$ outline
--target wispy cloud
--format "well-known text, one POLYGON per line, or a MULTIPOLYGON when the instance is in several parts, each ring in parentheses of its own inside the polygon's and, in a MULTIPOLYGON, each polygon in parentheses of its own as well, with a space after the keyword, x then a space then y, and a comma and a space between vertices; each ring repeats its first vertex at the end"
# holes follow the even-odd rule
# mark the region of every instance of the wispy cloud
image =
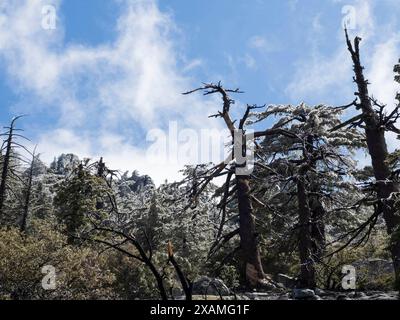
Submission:
MULTIPOLYGON (((146 140, 146 133, 157 126, 167 131, 169 120, 177 121, 180 129, 189 128, 200 129, 219 127, 219 122, 206 117, 215 112, 220 100, 205 100, 198 95, 182 97, 181 93, 198 85, 203 79, 196 79, 196 72, 200 68, 207 69, 207 55, 193 59, 186 57, 178 29, 172 16, 160 10, 157 0, 113 0, 121 6, 121 15, 112 27, 115 32, 114 40, 98 45, 75 43, 66 44, 64 37, 65 29, 60 19, 55 31, 44 31, 41 26, 41 9, 43 5, 53 4, 61 11, 62 0, 0 0, 0 61, 6 69, 7 81, 22 100, 17 103, 19 111, 34 114, 40 111, 50 119, 36 137, 45 160, 49 161, 60 152, 73 152, 83 156, 93 157, 104 156, 111 166, 121 169, 137 169, 154 177, 158 183, 166 178, 173 180, 184 163, 169 164, 156 157, 150 165, 146 152, 149 144, 146 140)), ((337 34, 330 34, 335 46, 327 52, 320 49, 328 26, 324 20, 326 16, 315 12, 307 41, 310 45, 310 52, 294 64, 295 70, 287 69, 281 71, 291 73, 290 83, 282 84, 277 90, 286 92, 286 96, 293 100, 310 100, 327 103, 331 99, 349 102, 353 97, 351 61, 345 47, 342 31, 338 20, 337 34)), ((375 17, 378 1, 370 0, 330 0, 337 3, 338 15, 343 5, 354 5, 357 13, 357 29, 350 32, 362 36, 363 59, 366 65, 372 93, 383 102, 391 104, 396 90, 391 72, 399 50, 397 25, 390 20, 381 21, 375 17)), ((223 52, 230 71, 212 70, 222 80, 229 78, 231 86, 244 86, 241 75, 246 69, 261 70, 267 54, 282 49, 286 50, 281 57, 273 56, 283 65, 293 66, 278 59, 287 59, 290 48, 286 48, 285 38, 274 38, 274 34, 262 29, 254 31, 249 29, 243 44, 245 48, 239 54, 234 50, 223 52)), ((295 11, 301 4, 299 0, 286 2, 295 11)), ((387 5, 390 1, 396 6, 396 0, 380 0, 387 5)))
MULTIPOLYGON (((124 10, 115 27, 117 35, 115 42, 93 47, 80 44, 65 45, 63 39, 63 26, 59 24, 55 31, 44 31, 41 26, 41 8, 49 2, 41 0, 3 0, 0 6, 0 57, 4 61, 15 91, 21 94, 34 97, 32 105, 26 101, 25 108, 32 114, 39 106, 54 109, 59 115, 57 123, 38 137, 40 150, 48 161, 59 152, 73 152, 83 156, 105 156, 112 166, 122 169, 142 169, 144 173, 150 174, 159 182, 166 178, 174 179, 181 164, 174 164, 169 167, 163 163, 159 163, 159 168, 146 166, 146 144, 143 140, 148 130, 156 127, 165 128, 170 120, 180 120, 181 129, 187 127, 198 129, 215 126, 216 121, 207 120, 207 115, 214 111, 210 105, 195 97, 183 97, 181 93, 197 85, 187 73, 200 64, 199 60, 189 61, 183 68, 178 57, 182 54, 175 41, 177 28, 170 16, 160 11, 155 1, 118 1, 124 10), (134 131, 141 141, 132 141, 130 135, 134 131), (112 143, 105 143, 107 135, 116 137, 112 143)), ((59 8, 62 0, 55 0, 51 3, 59 8)))
POLYGON ((273 39, 268 39, 264 36, 258 35, 254 35, 249 39, 248 43, 248 47, 252 49, 256 49, 262 53, 266 53, 273 52, 278 50, 278 46, 275 41, 271 40, 273 39))
MULTIPOLYGON (((351 81, 353 73, 351 60, 344 41, 344 34, 342 29, 338 28, 338 39, 332 39, 337 42, 336 49, 331 53, 324 52, 319 46, 320 37, 326 37, 326 33, 321 33, 319 24, 315 25, 314 18, 314 27, 309 35, 309 41, 314 44, 314 49, 306 59, 298 62, 293 78, 286 88, 287 95, 295 100, 320 99, 320 102, 337 102, 342 103, 351 100, 355 88, 351 81)), ((370 92, 383 103, 388 104, 389 108, 394 105, 395 95, 398 88, 393 80, 393 67, 399 57, 400 47, 400 34, 397 30, 397 25, 390 20, 384 21, 379 21, 374 14, 378 6, 385 1, 361 0, 348 1, 338 0, 331 1, 341 5, 351 5, 354 9, 356 21, 356 29, 349 31, 352 36, 361 36, 362 40, 362 55, 363 63, 366 67, 366 74, 371 84, 370 92)), ((395 136, 389 134, 389 146, 392 150, 398 146, 395 136)), ((389 1, 384 2, 389 7, 394 4, 389 1)))

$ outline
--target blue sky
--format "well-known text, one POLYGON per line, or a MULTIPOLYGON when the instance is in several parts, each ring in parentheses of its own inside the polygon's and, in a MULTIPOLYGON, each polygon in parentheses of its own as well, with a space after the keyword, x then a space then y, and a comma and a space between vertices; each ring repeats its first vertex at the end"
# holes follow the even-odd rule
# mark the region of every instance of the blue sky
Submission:
MULTIPOLYGON (((342 21, 346 14, 342 8, 352 8, 356 20, 351 34, 363 36, 363 55, 372 91, 383 102, 393 105, 397 88, 393 81, 393 65, 400 58, 399 5, 397 0, 189 0, 0 0, 0 123, 5 124, 13 115, 25 113, 30 115, 19 123, 34 144, 38 143, 43 159, 48 162, 60 152, 73 152, 82 157, 104 156, 111 166, 123 170, 138 170, 154 177, 158 183, 167 178, 173 181, 183 163, 150 165, 144 155, 150 146, 146 138, 150 130, 157 128, 166 131, 171 121, 177 121, 179 129, 189 128, 199 131, 205 128, 222 128, 222 123, 206 117, 217 110, 219 101, 198 96, 183 97, 179 94, 202 83, 221 80, 228 87, 239 87, 246 92, 238 97, 237 110, 246 103, 254 104, 298 103, 342 105, 353 100, 354 87, 352 83, 351 62, 344 45, 342 21), (56 30, 43 30, 41 8, 48 3, 55 6, 58 18, 56 30)), ((390 137, 390 144, 393 149, 397 142, 394 137, 390 137)))

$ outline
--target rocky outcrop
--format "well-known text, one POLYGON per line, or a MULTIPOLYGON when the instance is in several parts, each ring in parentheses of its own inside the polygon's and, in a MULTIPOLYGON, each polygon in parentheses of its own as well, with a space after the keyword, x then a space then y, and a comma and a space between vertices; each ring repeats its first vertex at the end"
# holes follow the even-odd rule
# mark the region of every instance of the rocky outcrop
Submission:
POLYGON ((342 292, 326 291, 319 289, 312 290, 308 289, 295 289, 291 291, 283 293, 269 292, 268 293, 248 292, 237 294, 238 299, 241 300, 243 299, 239 298, 244 296, 252 300, 400 300, 399 293, 394 291, 392 292, 368 291, 362 292, 351 291, 347 292, 342 292))
MULTIPOLYGON (((293 299, 300 300, 304 300, 313 299, 313 298, 317 297, 314 290, 308 289, 293 289, 292 294, 293 299)), ((316 298, 315 300, 317 300, 316 298)))
POLYGON ((194 282, 193 287, 193 294, 195 295, 210 296, 227 296, 231 295, 231 291, 229 289, 224 283, 222 280, 212 278, 205 276, 194 282))

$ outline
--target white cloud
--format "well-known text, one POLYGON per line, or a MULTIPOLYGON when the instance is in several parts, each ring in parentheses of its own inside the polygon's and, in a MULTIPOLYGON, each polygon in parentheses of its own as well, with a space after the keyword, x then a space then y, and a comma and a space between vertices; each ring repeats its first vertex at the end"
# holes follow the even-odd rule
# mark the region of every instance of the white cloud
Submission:
POLYGON ((262 49, 266 48, 267 46, 267 41, 264 37, 260 36, 253 36, 249 41, 249 46, 253 48, 262 49))
POLYGON ((376 25, 375 20, 373 13, 375 3, 371 0, 356 0, 354 4, 356 16, 356 30, 359 36, 366 40, 374 35, 376 29, 376 25))
POLYGON ((61 129, 56 129, 49 132, 44 133, 40 136, 39 153, 41 153, 41 158, 48 162, 52 161, 55 156, 65 153, 74 153, 78 150, 80 155, 91 156, 91 146, 90 139, 81 135, 78 135, 72 131, 67 129, 63 129, 59 128, 61 129))
POLYGON ((389 37, 387 41, 377 44, 373 50, 373 54, 370 59, 370 67, 367 73, 367 78, 370 79, 370 89, 374 96, 389 107, 393 107, 395 103, 396 92, 398 91, 398 84, 393 80, 394 78, 393 68, 400 56, 399 50, 400 44, 400 34, 394 34, 389 37))
POLYGON ((257 65, 257 63, 255 59, 249 54, 245 54, 245 57, 244 55, 243 60, 247 68, 252 69, 256 69, 257 65))
MULTIPOLYGON (((400 90, 394 81, 393 66, 398 61, 400 49, 400 35, 397 31, 397 27, 393 21, 383 21, 379 23, 374 15, 375 7, 384 2, 371 0, 357 0, 351 1, 331 0, 335 3, 354 6, 356 17, 356 30, 348 30, 351 37, 358 36, 362 37, 361 50, 362 62, 366 68, 366 76, 370 82, 370 94, 379 99, 382 103, 387 104, 390 110, 395 104, 396 91, 400 90)), ((353 74, 351 59, 346 47, 343 30, 338 30, 338 40, 337 49, 331 54, 327 55, 320 52, 318 44, 320 37, 325 37, 325 34, 319 34, 319 28, 314 27, 309 39, 315 44, 315 49, 307 59, 298 63, 293 79, 286 89, 286 94, 294 100, 313 99, 320 99, 322 103, 329 99, 339 99, 341 103, 350 101, 356 88, 351 81, 353 74)), ((397 148, 399 143, 394 134, 388 134, 388 145, 390 150, 397 148)))
POLYGON ((312 22, 312 26, 314 31, 320 33, 323 31, 323 25, 321 21, 322 17, 321 13, 318 13, 314 18, 312 22))
POLYGON ((32 103, 24 106, 30 114, 43 105, 49 108, 55 108, 59 115, 59 122, 38 137, 40 151, 49 159, 61 152, 73 152, 83 157, 103 155, 110 164, 120 169, 137 169, 151 175, 158 182, 177 175, 178 165, 171 167, 149 168, 144 157, 146 145, 144 141, 135 142, 135 148, 127 132, 122 132, 122 125, 131 122, 136 131, 144 132, 155 127, 164 128, 170 120, 180 120, 182 127, 195 128, 216 127, 218 122, 207 118, 218 107, 197 96, 184 97, 180 94, 196 85, 187 75, 191 70, 201 64, 200 60, 188 61, 185 68, 179 67, 181 53, 174 40, 176 27, 170 16, 160 11, 155 1, 117 0, 124 8, 124 13, 118 20, 116 27, 117 36, 114 42, 96 46, 73 44, 66 47, 63 40, 64 31, 59 21, 57 31, 46 31, 41 28, 41 8, 50 2, 60 9, 61 0, 2 0, 0 7, 0 57, 5 63, 10 78, 16 92, 32 96, 32 103), (106 135, 123 137, 110 143, 103 143, 98 139, 106 135))
POLYGON ((145 173, 151 175, 157 184, 161 184, 166 180, 172 182, 182 178, 179 172, 182 168, 182 164, 178 163, 168 162, 168 159, 154 157, 147 154, 145 150, 134 146, 126 141, 126 137, 119 135, 106 133, 102 133, 98 138, 97 144, 100 150, 94 150, 92 137, 79 135, 68 129, 57 129, 43 134, 39 138, 39 150, 42 160, 48 163, 52 161, 55 155, 59 155, 65 153, 74 153, 86 158, 96 159, 103 157, 108 165, 111 165, 113 169, 119 170, 123 172, 126 170, 137 170, 143 174, 145 173))
MULTIPOLYGON (((286 94, 292 99, 302 100, 310 98, 317 99, 331 96, 332 91, 336 93, 333 97, 348 95, 355 91, 351 87, 349 90, 346 86, 352 78, 351 60, 345 44, 344 36, 344 32, 338 20, 339 41, 337 49, 332 53, 328 55, 320 54, 319 45, 321 38, 327 36, 320 31, 322 27, 319 13, 312 21, 312 32, 308 38, 311 42, 314 49, 306 60, 298 62, 293 79, 288 85, 286 89, 286 94)), ((374 34, 375 26, 374 18, 372 13, 373 9, 373 3, 369 0, 356 0, 351 4, 354 8, 356 16, 356 30, 350 30, 349 34, 356 34, 362 37, 364 45, 370 37, 374 34)), ((364 46, 363 47, 363 56, 369 53, 364 46)), ((344 1, 338 0, 332 0, 336 3, 344 3, 344 1)), ((350 5, 346 1, 345 5, 350 5)), ((349 99, 353 98, 349 96, 349 99)))
POLYGON ((276 42, 271 39, 267 39, 266 37, 259 35, 253 35, 248 41, 248 47, 252 49, 255 49, 263 53, 267 53, 271 52, 276 51, 278 50, 278 46, 276 42))
MULTIPOLYGON (((394 34, 388 38, 388 40, 375 46, 374 53, 371 58, 371 65, 367 74, 368 79, 371 83, 370 90, 374 97, 383 104, 387 105, 388 111, 392 111, 397 102, 395 98, 397 93, 400 89, 397 83, 392 79, 394 78, 393 67, 397 62, 400 55, 399 51, 400 45, 400 34, 394 34)), ((396 134, 392 133, 387 133, 387 140, 388 146, 391 152, 399 148, 399 141, 396 134)))
POLYGON ((200 59, 196 59, 190 62, 183 68, 183 72, 188 72, 203 65, 203 61, 200 59))
MULTIPOLYGON (((319 34, 319 27, 314 27, 312 34, 309 35, 309 40, 316 44, 315 49, 306 59, 297 63, 297 67, 292 81, 287 87, 286 92, 292 98, 297 99, 312 96, 329 96, 331 92, 335 92, 335 97, 339 93, 342 95, 350 93, 346 87, 352 78, 352 63, 344 39, 344 31, 339 28, 339 40, 337 43, 337 49, 331 54, 327 55, 320 52, 318 43, 321 37, 326 37, 326 34, 319 34)), ((352 2, 355 9, 357 24, 356 30, 349 30, 350 37, 357 35, 362 38, 361 48, 362 52, 362 58, 368 72, 368 75, 372 84, 371 89, 376 95, 392 102, 394 98, 393 66, 397 60, 396 57, 396 52, 399 48, 399 36, 392 31, 396 26, 383 26, 377 25, 373 13, 375 2, 371 0, 356 0, 352 2), (377 30, 384 30, 385 39, 377 35, 377 30)), ((332 0, 333 2, 349 4, 348 2, 340 0, 332 0)), ((313 22, 315 26, 315 18, 313 22)), ((354 91, 354 88, 349 89, 354 91)))

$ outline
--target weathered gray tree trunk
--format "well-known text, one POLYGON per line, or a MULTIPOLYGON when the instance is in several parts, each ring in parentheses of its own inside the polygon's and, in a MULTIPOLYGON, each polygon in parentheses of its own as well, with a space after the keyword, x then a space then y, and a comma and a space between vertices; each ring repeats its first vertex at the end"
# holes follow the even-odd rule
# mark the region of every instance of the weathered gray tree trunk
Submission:
POLYGON ((384 221, 385 219, 388 234, 392 237, 390 247, 390 251, 392 256, 396 279, 396 288, 400 290, 400 238, 398 234, 400 223, 400 216, 396 210, 394 201, 390 199, 392 193, 400 191, 399 184, 389 179, 391 174, 391 171, 387 162, 388 152, 385 136, 385 129, 381 125, 380 120, 373 108, 368 90, 368 82, 365 78, 363 72, 363 67, 360 60, 359 45, 361 39, 357 37, 354 42, 354 48, 346 32, 348 48, 351 54, 354 65, 355 81, 358 87, 358 94, 360 101, 360 106, 365 124, 365 130, 368 148, 377 185, 376 184, 378 197, 381 201, 378 210, 383 213, 384 221))
POLYGON ((9 173, 9 168, 12 150, 12 146, 14 134, 14 124, 16 119, 14 119, 11 123, 9 130, 8 135, 6 142, 6 151, 4 157, 3 156, 2 170, 0 186, 0 221, 1 221, 4 214, 4 204, 6 199, 7 185, 9 173))
POLYGON ((240 246, 245 267, 246 279, 251 286, 255 286, 262 285, 265 278, 265 274, 263 270, 258 243, 258 239, 256 231, 255 219, 253 213, 253 207, 250 194, 251 190, 248 176, 237 176, 236 179, 238 204, 240 224, 240 246))
MULTIPOLYGON (((252 287, 262 286, 267 287, 273 285, 266 276, 263 270, 258 242, 258 236, 256 230, 255 218, 253 212, 252 198, 250 186, 250 176, 245 174, 240 175, 235 173, 236 181, 236 194, 238 203, 239 219, 240 250, 242 255, 242 261, 245 269, 244 273, 246 278, 246 284, 252 287)), ((230 132, 232 137, 232 146, 236 144, 235 134, 238 132, 235 124, 230 115, 230 110, 231 104, 235 102, 229 97, 228 93, 239 93, 239 89, 233 90, 226 90, 219 84, 205 84, 205 86, 185 93, 185 95, 198 91, 204 91, 206 95, 217 93, 221 94, 223 102, 223 109, 213 116, 223 118, 227 128, 230 132)), ((239 130, 243 130, 252 107, 248 106, 246 113, 239 123, 239 130)), ((242 157, 246 155, 246 135, 243 131, 240 133, 242 141, 242 157)), ((229 164, 224 162, 219 165, 210 181, 224 170, 229 164)), ((260 137, 264 137, 269 134, 272 134, 272 129, 271 132, 260 132, 256 135, 252 138, 260 137)), ((232 154, 232 160, 238 155, 232 154)), ((232 235, 238 234, 233 231, 232 235)), ((278 132, 273 131, 274 134, 278 132)))

